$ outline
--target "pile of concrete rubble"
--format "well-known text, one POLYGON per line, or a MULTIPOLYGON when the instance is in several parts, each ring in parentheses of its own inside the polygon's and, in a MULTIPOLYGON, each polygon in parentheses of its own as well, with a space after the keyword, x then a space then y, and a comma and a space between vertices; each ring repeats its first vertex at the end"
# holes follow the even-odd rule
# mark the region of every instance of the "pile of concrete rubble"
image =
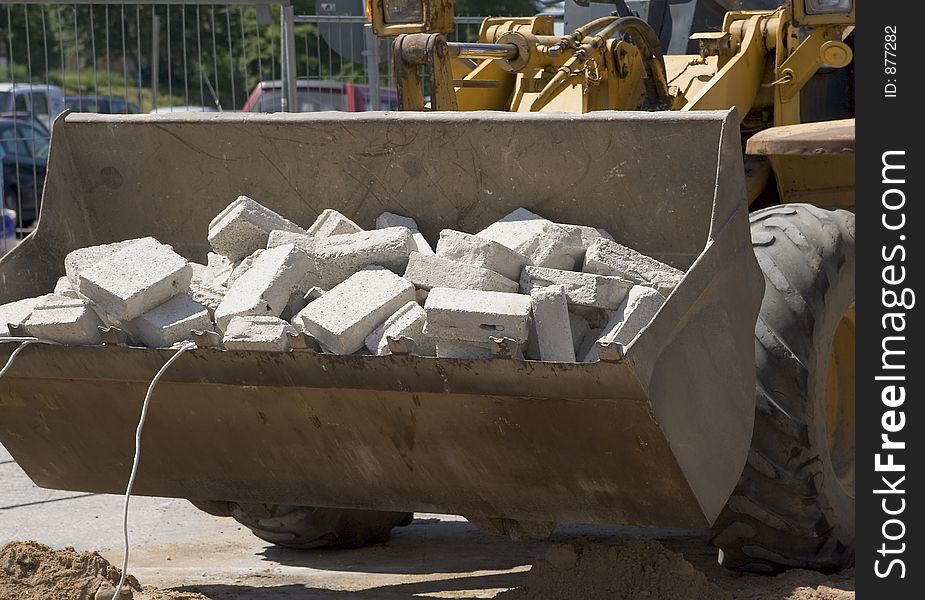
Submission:
POLYGON ((476 234, 444 229, 434 251, 411 218, 384 212, 367 231, 336 210, 326 209, 307 230, 243 195, 212 220, 207 236, 212 249, 206 265, 191 262, 151 237, 74 250, 66 256, 64 273, 52 294, 0 306, 0 336, 18 333, 69 345, 99 345, 107 327, 126 332, 130 343, 160 349, 210 337, 227 350, 287 351, 303 347, 340 355, 404 353, 445 358, 490 358, 501 353, 534 360, 569 362, 598 360, 598 343, 626 345, 648 324, 684 273, 617 243, 607 232, 586 226, 557 224, 521 207, 476 234))

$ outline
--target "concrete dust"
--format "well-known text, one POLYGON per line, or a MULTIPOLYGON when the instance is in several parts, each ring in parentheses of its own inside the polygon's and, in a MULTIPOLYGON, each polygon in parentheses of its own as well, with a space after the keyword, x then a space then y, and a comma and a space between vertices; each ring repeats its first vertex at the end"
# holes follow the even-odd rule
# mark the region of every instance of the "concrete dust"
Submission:
MULTIPOLYGON (((13 541, 0 548, 0 600, 94 600, 99 590, 114 592, 122 572, 97 552, 79 552, 72 548, 58 550, 32 541, 13 541)), ((125 588, 130 588, 132 595, 122 591, 120 598, 135 598, 139 600, 208 600, 196 594, 164 592, 148 588, 143 590, 135 578, 129 575, 125 588)))
POLYGON ((670 551, 654 540, 632 540, 622 545, 616 546, 590 542, 555 545, 533 565, 525 587, 503 593, 498 596, 504 600, 633 600, 733 600, 732 594, 716 586, 681 555, 670 551))

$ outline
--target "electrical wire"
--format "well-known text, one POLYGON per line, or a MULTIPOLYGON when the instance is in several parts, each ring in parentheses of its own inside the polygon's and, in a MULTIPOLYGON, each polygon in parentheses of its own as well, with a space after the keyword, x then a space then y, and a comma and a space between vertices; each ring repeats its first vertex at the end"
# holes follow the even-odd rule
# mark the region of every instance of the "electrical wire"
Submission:
POLYGON ((135 446, 131 472, 126 489, 123 508, 123 555, 122 570, 120 580, 113 595, 113 600, 118 600, 126 581, 129 561, 129 541, 128 526, 129 504, 140 461, 141 451, 141 438, 151 399, 156 385, 171 365, 179 359, 183 353, 196 347, 195 343, 190 342, 180 347, 177 351, 164 365, 153 378, 148 388, 142 408, 135 435, 135 446))

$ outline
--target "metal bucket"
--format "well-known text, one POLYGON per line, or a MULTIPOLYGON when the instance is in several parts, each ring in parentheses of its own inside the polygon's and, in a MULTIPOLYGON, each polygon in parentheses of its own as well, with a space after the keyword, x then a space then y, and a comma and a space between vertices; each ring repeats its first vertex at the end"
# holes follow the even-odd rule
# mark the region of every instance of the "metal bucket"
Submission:
MULTIPOLYGON (((717 516, 739 478, 749 448, 754 410, 754 326, 764 284, 750 244, 738 120, 732 112, 668 113, 599 112, 586 115, 481 113, 221 114, 123 116, 68 114, 55 124, 42 212, 36 232, 0 262, 0 303, 48 292, 62 273, 65 253, 78 247, 152 235, 194 260, 205 259, 207 222, 234 197, 245 193, 304 226, 326 208, 336 208, 366 227, 384 210, 415 216, 425 237, 435 239, 442 228, 476 231, 521 205, 558 222, 604 227, 625 244, 686 270, 686 275, 648 327, 624 351, 594 364, 559 364, 512 360, 454 360, 395 355, 382 357, 255 353, 200 349, 185 354, 160 381, 149 416, 136 492, 146 495, 403 511, 420 511, 540 521, 616 523, 645 526, 705 527, 717 516)), ((122 492, 130 467, 134 428, 148 381, 171 354, 167 351, 115 346, 77 347, 27 347, 0 385, 0 440, 38 486, 88 492, 122 492)), ((0 361, 13 349, 0 345, 0 361)))

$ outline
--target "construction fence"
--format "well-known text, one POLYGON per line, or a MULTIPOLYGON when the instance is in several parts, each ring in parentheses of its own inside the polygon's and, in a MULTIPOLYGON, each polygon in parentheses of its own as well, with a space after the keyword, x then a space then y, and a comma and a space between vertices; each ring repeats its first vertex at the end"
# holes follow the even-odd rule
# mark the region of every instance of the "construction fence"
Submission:
MULTIPOLYGON (((132 0, 116 3, 34 0, 0 1, 0 158, 3 162, 2 180, 4 218, 0 218, 0 256, 10 244, 10 221, 14 221, 16 239, 30 231, 40 206, 51 121, 63 111, 114 113, 170 112, 175 110, 260 112, 342 110, 357 111, 395 108, 397 100, 392 83, 387 40, 375 38, 363 12, 364 1, 294 5, 288 0, 257 4, 252 0, 165 0, 155 3, 132 0), (319 14, 344 5, 357 14, 319 14), (298 14, 297 9, 313 5, 315 14, 298 14)), ((453 39, 469 42, 477 37, 482 17, 459 17, 453 39)))

